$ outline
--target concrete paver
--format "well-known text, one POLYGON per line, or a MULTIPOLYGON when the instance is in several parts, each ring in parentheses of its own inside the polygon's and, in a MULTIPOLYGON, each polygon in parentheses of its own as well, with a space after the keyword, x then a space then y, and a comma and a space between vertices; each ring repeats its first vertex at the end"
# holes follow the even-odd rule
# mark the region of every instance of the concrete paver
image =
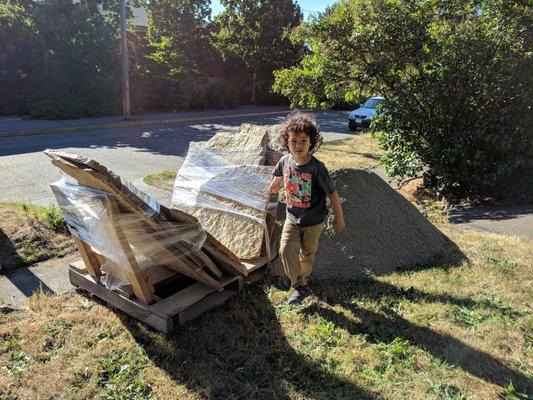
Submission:
POLYGON ((73 261, 78 259, 79 255, 75 253, 64 258, 51 260, 46 261, 27 268, 21 268, 8 272, 4 275, 0 275, 0 306, 18 309, 23 308, 27 305, 28 299, 33 294, 39 291, 47 293, 62 293, 75 289, 70 283, 68 276, 68 264, 73 261))

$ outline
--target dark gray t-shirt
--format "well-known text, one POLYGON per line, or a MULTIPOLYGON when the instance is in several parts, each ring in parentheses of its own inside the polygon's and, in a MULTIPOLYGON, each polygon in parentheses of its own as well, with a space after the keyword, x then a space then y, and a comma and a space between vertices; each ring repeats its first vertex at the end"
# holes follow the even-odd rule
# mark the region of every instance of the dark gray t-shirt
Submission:
POLYGON ((307 164, 303 165, 296 165, 291 154, 282 157, 275 167, 273 175, 277 177, 283 176, 284 186, 286 195, 287 213, 287 217, 298 226, 305 227, 316 225, 324 222, 327 215, 326 200, 326 196, 335 192, 335 186, 330 177, 327 169, 324 164, 313 156, 307 164))

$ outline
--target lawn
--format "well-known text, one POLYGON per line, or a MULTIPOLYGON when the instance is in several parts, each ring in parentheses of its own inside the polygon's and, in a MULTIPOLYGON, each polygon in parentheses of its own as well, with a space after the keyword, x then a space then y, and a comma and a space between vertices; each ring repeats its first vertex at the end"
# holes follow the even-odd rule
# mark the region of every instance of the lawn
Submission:
POLYGON ((316 297, 299 306, 287 306, 287 294, 274 288, 269 277, 251 285, 228 302, 169 335, 158 333, 80 292, 52 296, 37 294, 32 297, 27 312, 0 313, 0 386, 3 399, 68 398, 178 399, 235 398, 334 399, 374 398, 397 399, 513 399, 525 393, 533 371, 531 302, 532 252, 530 243, 513 238, 456 229, 434 212, 432 218, 435 224, 459 246, 467 258, 455 266, 435 265, 424 270, 405 272, 353 281, 320 281, 315 283, 316 297))
MULTIPOLYGON (((313 282, 316 295, 297 307, 285 304, 288 294, 275 288, 269 275, 248 286, 224 304, 168 335, 157 332, 82 292, 54 295, 36 294, 30 299, 28 311, 0 312, 0 399, 64 398, 69 399, 360 399, 515 399, 533 395, 531 380, 533 372, 533 331, 532 304, 533 250, 531 243, 516 238, 464 230, 450 225, 436 203, 426 209, 428 218, 459 247, 464 256, 461 261, 350 281, 332 280, 313 282)), ((334 147, 331 153, 340 156, 334 147)))
POLYGON ((74 251, 75 247, 68 235, 66 225, 60 210, 57 206, 42 206, 13 202, 11 203, 0 203, 0 251, 0 273, 7 270, 29 265, 52 258, 61 257, 74 251))

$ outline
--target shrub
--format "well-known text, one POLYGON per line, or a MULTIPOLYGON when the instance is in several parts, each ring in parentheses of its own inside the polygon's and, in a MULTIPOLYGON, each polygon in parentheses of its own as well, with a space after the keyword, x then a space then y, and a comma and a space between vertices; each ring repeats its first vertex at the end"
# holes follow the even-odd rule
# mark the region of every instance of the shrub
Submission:
POLYGON ((310 52, 297 67, 276 72, 275 90, 289 97, 293 105, 330 107, 338 104, 338 99, 352 100, 365 93, 380 93, 388 100, 383 106, 386 110, 372 124, 373 132, 379 132, 379 144, 386 153, 381 160, 388 173, 401 178, 424 175, 426 184, 440 195, 455 200, 493 194, 499 185, 525 164, 528 148, 531 153, 533 55, 529 28, 533 23, 533 9, 523 1, 484 0, 480 1, 350 0, 338 4, 307 26, 299 38, 309 45, 310 52))

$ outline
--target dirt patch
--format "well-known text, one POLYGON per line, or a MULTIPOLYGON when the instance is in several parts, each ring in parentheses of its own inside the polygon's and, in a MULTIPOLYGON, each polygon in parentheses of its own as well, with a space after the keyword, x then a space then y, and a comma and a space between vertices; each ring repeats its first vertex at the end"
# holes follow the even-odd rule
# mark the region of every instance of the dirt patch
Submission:
POLYGON ((0 272, 28 265, 55 257, 61 257, 74 251, 74 244, 68 236, 64 227, 55 220, 56 216, 55 210, 47 212, 47 207, 26 206, 16 203, 0 204, 0 272))

